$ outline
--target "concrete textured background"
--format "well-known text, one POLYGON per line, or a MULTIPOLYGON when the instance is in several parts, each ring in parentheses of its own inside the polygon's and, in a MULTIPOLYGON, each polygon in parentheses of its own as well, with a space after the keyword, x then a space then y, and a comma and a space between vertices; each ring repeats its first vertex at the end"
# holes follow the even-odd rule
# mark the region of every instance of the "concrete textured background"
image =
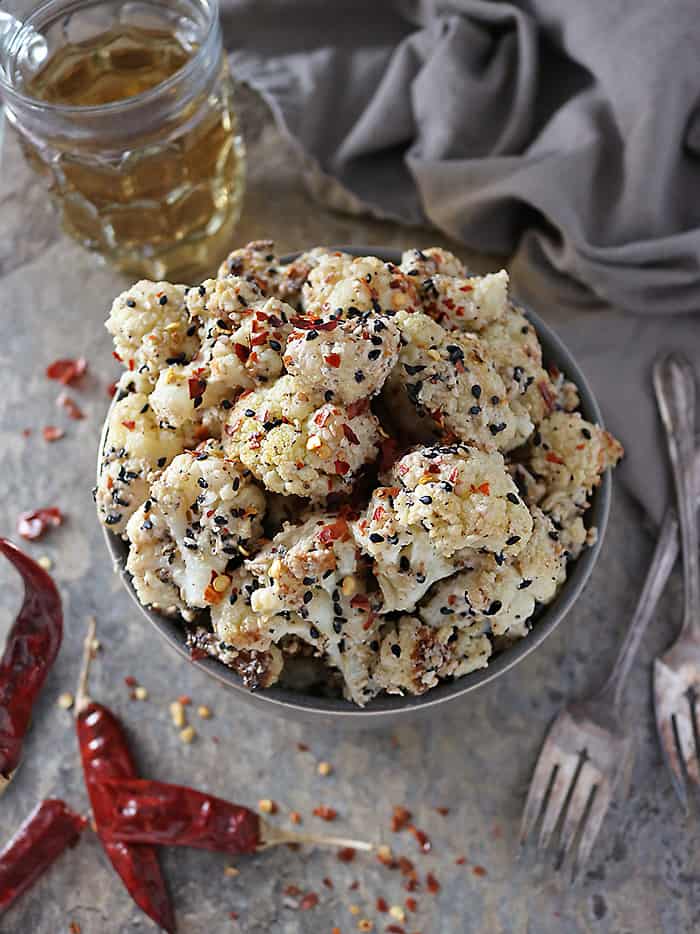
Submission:
MULTIPOLYGON (((8 837, 41 797, 61 796, 78 809, 87 809, 70 714, 56 706, 59 694, 74 689, 87 614, 97 614, 102 649, 93 670, 92 692, 126 720, 142 774, 188 784, 252 805, 267 796, 281 806, 276 821, 288 827, 290 810, 302 812, 304 827, 384 840, 415 862, 422 883, 431 870, 442 885, 438 894, 417 890, 418 913, 407 915, 405 934, 582 934, 684 934, 700 929, 700 833, 696 819, 684 817, 673 796, 654 737, 649 691, 650 659, 670 642, 680 619, 680 580, 676 572, 645 642, 628 690, 628 722, 640 739, 630 796, 615 803, 585 877, 575 888, 531 854, 515 865, 513 851, 524 795, 547 725, 565 700, 585 693, 601 682, 629 617, 653 544, 635 508, 618 489, 603 553, 584 595, 562 625, 535 654, 441 720, 372 733, 317 732, 254 713, 170 651, 140 617, 111 571, 91 500, 96 443, 108 400, 105 389, 116 373, 103 323, 111 299, 125 282, 63 236, 40 187, 24 165, 14 140, 7 138, 0 177, 0 529, 12 537, 20 510, 58 504, 68 517, 63 527, 27 549, 34 556, 49 555, 65 602, 66 640, 36 711, 21 770, 0 804, 0 842, 8 837), (86 412, 85 421, 70 421, 54 404, 60 387, 44 378, 45 365, 55 358, 82 354, 90 361, 90 376, 72 394, 86 412), (182 745, 168 715, 168 703, 182 693, 213 709, 211 721, 190 715, 199 736, 191 746, 182 745), (421 855, 411 835, 390 833, 391 811, 395 804, 404 804, 433 840, 433 853, 421 855), (146 702, 131 700, 123 678, 130 674, 150 691, 146 702), (40 428, 49 423, 66 428, 66 438, 51 446, 43 441, 40 428), (320 803, 338 809, 336 824, 324 824, 310 812, 320 803), (331 777, 319 777, 316 766, 323 759, 334 765, 331 777), (434 808, 450 807, 443 817, 434 808)), ((180 931, 300 934, 350 934, 365 917, 382 933, 395 920, 374 910, 378 895, 394 906, 407 898, 400 876, 359 855, 350 865, 339 862, 334 851, 281 849, 239 861, 237 878, 226 876, 223 856, 185 850, 164 852, 163 865, 172 888, 180 931), (319 906, 303 912, 284 899, 289 884, 319 894, 319 906)), ((444 242, 431 232, 333 214, 308 202, 293 153, 276 132, 264 104, 243 88, 239 102, 249 151, 248 194, 237 240, 274 236, 282 253, 320 243, 363 243, 404 247, 444 242)), ((0 921, 0 931, 57 934, 78 923, 83 934, 153 931, 151 923, 133 906, 90 833, 68 854, 0 921)), ((11 569, 0 566, 0 638, 6 631, 20 601, 20 587, 11 569)), ((488 258, 468 256, 477 271, 494 265, 488 258)))

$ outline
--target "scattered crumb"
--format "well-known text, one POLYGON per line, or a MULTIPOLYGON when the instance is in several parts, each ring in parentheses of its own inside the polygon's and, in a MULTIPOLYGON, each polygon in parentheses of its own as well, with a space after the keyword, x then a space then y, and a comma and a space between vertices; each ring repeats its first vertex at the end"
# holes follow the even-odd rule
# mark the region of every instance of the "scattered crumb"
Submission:
POLYGON ((323 761, 318 764, 318 774, 325 777, 332 773, 333 769, 330 763, 323 761))
POLYGON ((273 814, 277 813, 278 809, 277 803, 270 799, 259 799, 258 806, 260 811, 266 814, 273 814))
POLYGON ((198 714, 200 718, 205 719, 209 719, 213 716, 210 708, 204 705, 200 705, 197 709, 198 714))
POLYGON ((51 570, 53 566, 53 562, 51 558, 46 555, 41 555, 37 560, 37 562, 42 569, 46 571, 51 570))
POLYGON ((195 729, 191 726, 186 726, 180 733, 180 738, 183 743, 188 744, 192 743, 196 736, 195 729))
POLYGON ((353 861, 355 857, 356 852, 354 848, 350 847, 345 847, 338 850, 337 857, 339 861, 348 863, 353 861))
POLYGON ((478 865, 473 867, 472 871, 474 875, 481 877, 487 876, 487 870, 482 866, 478 865))
POLYGON ((372 921, 366 919, 362 919, 358 921, 357 927, 359 931, 364 932, 369 932, 373 931, 374 926, 372 921))
POLYGON ((227 865, 224 870, 224 875, 228 877, 236 877, 241 873, 235 866, 227 865))
POLYGON ((405 919, 405 911, 401 906, 397 905, 392 905, 389 910, 389 914, 396 920, 403 923, 405 919))
POLYGON ((360 913, 360 909, 359 906, 354 905, 350 905, 349 908, 350 913, 354 915, 358 915, 360 913))
POLYGON ((390 847, 386 845, 380 845, 377 849, 377 859, 385 865, 389 865, 393 860, 393 855, 392 851, 390 847))
POLYGON ((171 720, 176 728, 181 729, 185 727, 186 722, 185 711, 183 706, 180 701, 174 701, 169 706, 171 720))
POLYGON ((337 816, 337 811, 333 808, 321 805, 313 809, 313 814, 318 817, 327 822, 334 821, 337 816))
POLYGON ((72 694, 67 692, 61 694, 58 698, 57 703, 59 707, 65 710, 70 710, 74 703, 74 698, 72 694))
POLYGON ((290 820, 293 824, 297 825, 302 823, 302 818, 301 814, 297 811, 291 811, 289 815, 290 820))
POLYGON ((179 703, 183 705, 183 706, 187 706, 191 704, 191 700, 190 696, 186 695, 181 695, 178 699, 179 703))
POLYGON ((144 701, 148 699, 148 692, 146 688, 142 686, 137 686, 134 690, 133 695, 137 700, 144 701))

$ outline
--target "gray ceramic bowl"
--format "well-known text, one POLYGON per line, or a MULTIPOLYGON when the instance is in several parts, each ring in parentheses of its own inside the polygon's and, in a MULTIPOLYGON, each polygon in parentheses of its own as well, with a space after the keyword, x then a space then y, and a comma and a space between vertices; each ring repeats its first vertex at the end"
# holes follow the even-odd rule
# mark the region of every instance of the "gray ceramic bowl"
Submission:
MULTIPOLYGON (((357 728, 384 727, 425 714, 441 712, 484 684, 498 678, 538 647, 559 624, 580 595, 598 558, 608 519, 611 495, 611 472, 606 471, 584 518, 588 526, 596 526, 599 534, 596 544, 585 550, 577 560, 569 565, 567 578, 553 602, 542 608, 534 617, 532 630, 526 638, 492 659, 488 667, 453 681, 447 681, 419 697, 379 696, 362 709, 345 700, 312 696, 275 687, 253 693, 244 687, 238 675, 215 659, 196 660, 192 663, 225 686, 239 699, 265 712, 316 725, 333 723, 357 728)), ((545 363, 555 365, 579 387, 582 415, 591 422, 603 425, 599 406, 578 364, 558 337, 536 314, 525 308, 525 313, 536 329, 542 346, 545 363)), ((181 656, 191 660, 180 623, 142 606, 139 602, 125 566, 128 550, 126 542, 104 529, 107 546, 125 586, 142 613, 181 656)), ((355 255, 376 255, 387 261, 400 263, 400 252, 392 249, 350 246, 337 248, 355 255)), ((298 254, 283 257, 289 262, 298 254)))

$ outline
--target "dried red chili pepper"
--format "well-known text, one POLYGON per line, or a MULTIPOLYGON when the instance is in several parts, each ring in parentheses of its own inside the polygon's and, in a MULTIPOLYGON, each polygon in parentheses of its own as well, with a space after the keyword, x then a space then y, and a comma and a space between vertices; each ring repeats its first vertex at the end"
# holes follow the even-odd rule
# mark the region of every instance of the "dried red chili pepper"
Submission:
POLYGON ((17 522, 17 530, 19 535, 28 540, 38 540, 51 528, 57 527, 62 524, 64 517, 59 507, 45 507, 32 511, 22 512, 19 516, 17 522))
POLYGON ((125 843, 106 840, 103 831, 103 818, 106 810, 104 778, 135 778, 137 773, 122 724, 108 708, 90 699, 87 693, 87 684, 95 632, 95 621, 91 621, 86 641, 80 682, 76 703, 76 728, 83 768, 85 784, 88 792, 99 838, 108 857, 135 903, 162 928, 169 932, 175 932, 175 919, 167 888, 160 869, 155 848, 148 846, 133 847, 125 843))
POLYGON ((338 838, 290 832, 267 824, 258 814, 246 807, 187 787, 143 779, 106 779, 102 780, 104 806, 101 829, 107 839, 137 844, 151 843, 157 845, 184 846, 236 855, 248 854, 273 845, 293 843, 307 843, 366 850, 372 850, 372 844, 338 838))
POLYGON ((75 359, 59 359, 48 365, 46 372, 46 376, 50 379, 57 380, 65 385, 69 385, 84 375, 87 370, 87 361, 83 358, 75 359))
POLYGON ((24 822, 12 838, 0 853, 0 915, 10 907, 46 870, 67 848, 75 845, 87 823, 84 818, 70 810, 61 799, 47 799, 40 803, 24 822))
POLYGON ((56 658, 62 641, 63 621, 60 596, 52 579, 42 568, 7 539, 0 538, 0 551, 14 566, 24 581, 24 601, 15 622, 8 633, 4 653, 0 661, 0 794, 9 782, 20 761, 22 742, 30 721, 33 705, 56 658))

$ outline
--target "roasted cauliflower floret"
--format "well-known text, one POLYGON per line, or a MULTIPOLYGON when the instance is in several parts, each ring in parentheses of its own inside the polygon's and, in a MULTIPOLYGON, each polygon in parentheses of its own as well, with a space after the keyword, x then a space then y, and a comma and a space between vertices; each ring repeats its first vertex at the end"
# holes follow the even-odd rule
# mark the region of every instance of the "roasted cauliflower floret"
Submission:
POLYGON ((303 389, 294 377, 285 375, 269 388, 256 390, 241 397, 232 411, 224 430, 224 442, 227 455, 238 459, 271 491, 322 500, 331 493, 351 490, 355 476, 363 465, 374 460, 380 438, 378 421, 365 405, 345 408, 324 402, 320 394, 303 389))
POLYGON ((492 651, 491 643, 478 624, 462 628, 447 624, 438 628, 425 624, 411 616, 402 616, 399 621, 388 625, 381 643, 379 661, 373 673, 377 687, 393 694, 409 693, 419 695, 436 686, 441 678, 460 677, 469 672, 486 666, 492 651))
POLYGON ((401 260, 400 268, 406 275, 423 280, 439 273, 445 276, 455 276, 462 277, 466 276, 466 270, 461 260, 449 251, 438 247, 431 247, 423 249, 411 249, 403 252, 401 260))
POLYGON ((344 318, 329 317, 324 319, 309 318, 295 319, 295 327, 288 339, 284 360, 288 372, 295 376, 300 384, 323 393, 326 400, 348 404, 376 394, 382 387, 398 358, 399 342, 399 331, 392 317, 371 312, 359 312, 344 318))
POLYGON ((414 311, 420 305, 414 281, 402 273, 398 267, 373 257, 360 257, 349 261, 332 256, 322 260, 310 273, 303 292, 305 309, 310 313, 324 317, 333 314, 345 316, 352 309, 362 312, 373 311, 377 313, 392 314, 401 310, 414 311))
POLYGON ((129 518, 147 498, 149 482, 154 471, 162 469, 184 448, 189 439, 184 433, 167 424, 159 422, 150 406, 148 395, 133 391, 117 401, 112 409, 101 458, 95 497, 99 520, 112 531, 119 534, 123 533, 129 518))
POLYGON ((584 420, 580 414, 557 411, 543 419, 531 441, 528 468, 543 485, 545 494, 539 503, 544 511, 553 514, 561 523, 583 512, 587 506, 588 498, 600 481, 604 471, 617 463, 624 453, 622 446, 607 432, 595 425, 584 420))
POLYGON ((213 340, 222 332, 226 334, 240 325, 252 306, 258 306, 266 298, 255 282, 238 277, 231 276, 223 279, 209 279, 199 286, 187 289, 185 300, 190 322, 190 329, 194 326, 201 341, 213 340))
POLYGON ((146 500, 130 518, 125 530, 129 543, 129 550, 126 568, 132 576, 132 582, 141 603, 167 615, 181 614, 186 621, 194 618, 194 613, 182 599, 174 576, 182 580, 185 572, 184 563, 167 525, 157 506, 146 500))
POLYGON ((319 512, 300 525, 288 525, 253 558, 246 562, 245 570, 234 578, 228 600, 211 613, 218 638, 235 647, 263 649, 287 636, 293 636, 312 646, 343 674, 348 694, 358 703, 365 703, 373 693, 370 685, 369 660, 372 653, 369 643, 374 641, 381 598, 354 543, 347 521, 340 517, 319 512))
POLYGON ((349 262, 352 257, 348 254, 330 250, 324 247, 318 247, 300 254, 293 262, 280 266, 275 293, 279 298, 297 308, 301 308, 302 298, 302 288, 312 270, 326 257, 333 255, 349 262))
POLYGON ((204 340, 195 358, 185 366, 172 366, 161 372, 150 400, 151 404, 160 417, 175 425, 196 424, 203 421, 220 435, 220 425, 241 391, 271 381, 283 372, 282 354, 291 325, 287 321, 288 313, 294 313, 290 306, 274 298, 253 304, 243 315, 238 326, 228 330, 217 326, 215 335, 204 340))
POLYGON ((151 486, 148 504, 160 519, 154 526, 155 549, 165 547, 161 544, 164 529, 169 537, 168 548, 175 548, 178 560, 171 565, 171 581, 179 590, 181 598, 189 607, 208 607, 220 602, 230 583, 226 570, 231 561, 239 561, 247 554, 251 543, 261 535, 265 503, 264 495, 242 466, 224 457, 220 445, 214 441, 209 441, 196 450, 179 455, 151 486))
POLYGON ((189 360, 196 352, 198 344, 196 336, 191 330, 185 305, 185 286, 141 280, 117 297, 113 302, 106 326, 114 340, 115 355, 129 370, 149 373, 154 381, 161 369, 173 362, 189 360))
POLYGON ((530 434, 533 426, 527 414, 516 415, 508 403, 504 383, 488 358, 486 348, 475 335, 447 331, 422 313, 401 313, 396 316, 402 343, 397 364, 389 377, 385 399, 389 409, 409 438, 423 440, 431 435, 450 435, 468 443, 477 444, 487 449, 509 450, 530 434))
POLYGON ((420 282, 420 291, 422 302, 422 310, 434 320, 448 330, 479 332, 486 326, 504 315, 508 307, 508 274, 504 269, 497 273, 467 278, 461 278, 438 274, 420 282))
POLYGON ((245 247, 233 250, 221 264, 218 270, 217 277, 223 279, 233 276, 241 278, 254 283, 266 297, 276 295, 277 284, 281 275, 278 258, 275 253, 273 240, 260 240, 250 242, 245 247))
POLYGON ((375 560, 374 570, 385 598, 385 610, 407 609, 415 605, 432 584, 454 572, 471 549, 482 548, 498 553, 515 554, 525 545, 532 531, 532 519, 505 467, 501 454, 488 454, 464 444, 419 449, 404 456, 391 469, 392 486, 375 489, 364 517, 353 524, 353 531, 362 549, 375 560))

